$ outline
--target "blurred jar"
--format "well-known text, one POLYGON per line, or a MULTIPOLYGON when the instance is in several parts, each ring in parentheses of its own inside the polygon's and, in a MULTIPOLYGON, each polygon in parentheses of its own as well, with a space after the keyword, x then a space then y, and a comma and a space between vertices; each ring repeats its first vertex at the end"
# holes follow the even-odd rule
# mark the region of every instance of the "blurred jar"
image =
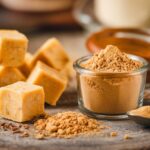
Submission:
POLYGON ((94 3, 94 12, 96 17, 98 21, 103 23, 104 25, 114 27, 147 27, 150 23, 150 0, 95 0, 94 3))
POLYGON ((64 10, 70 8, 73 4, 73 0, 1 0, 1 3, 6 7, 13 10, 29 12, 44 12, 53 11, 64 10))

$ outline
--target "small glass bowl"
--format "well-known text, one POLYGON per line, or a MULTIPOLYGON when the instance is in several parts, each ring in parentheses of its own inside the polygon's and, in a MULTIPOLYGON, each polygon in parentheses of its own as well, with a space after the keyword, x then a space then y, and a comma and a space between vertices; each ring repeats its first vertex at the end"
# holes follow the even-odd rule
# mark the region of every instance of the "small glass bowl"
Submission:
POLYGON ((137 70, 134 71, 129 73, 117 73, 99 72, 95 72, 82 67, 82 63, 83 64, 93 56, 90 56, 92 55, 83 57, 74 62, 74 69, 76 70, 77 76, 78 103, 79 107, 81 111, 89 116, 99 119, 107 119, 111 120, 126 119, 128 118, 127 113, 129 111, 133 109, 135 109, 141 106, 142 106, 143 102, 144 91, 146 80, 146 76, 149 65, 147 61, 141 57, 129 54, 128 56, 132 59, 135 60, 141 61, 143 64, 143 66, 137 70))

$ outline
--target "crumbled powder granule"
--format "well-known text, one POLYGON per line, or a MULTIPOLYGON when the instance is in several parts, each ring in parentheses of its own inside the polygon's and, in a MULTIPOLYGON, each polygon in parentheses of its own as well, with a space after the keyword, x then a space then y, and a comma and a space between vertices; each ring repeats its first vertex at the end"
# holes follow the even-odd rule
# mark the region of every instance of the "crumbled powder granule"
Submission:
POLYGON ((70 111, 68 112, 58 113, 45 119, 41 119, 39 120, 34 123, 34 127, 36 132, 35 137, 39 139, 45 137, 52 137, 65 138, 69 138, 80 135, 85 135, 97 133, 101 130, 105 129, 105 128, 102 122, 98 122, 97 120, 93 119, 90 118, 80 113, 74 112, 70 112, 70 111), (100 127, 102 126, 103 128, 100 127))
POLYGON ((30 126, 27 124, 13 123, 5 121, 6 122, 1 121, 0 124, 0 130, 5 131, 9 131, 13 134, 17 134, 21 137, 29 137, 30 135, 30 131, 29 133, 30 129, 30 126))
POLYGON ((114 131, 110 133, 110 136, 113 137, 117 136, 119 134, 115 131, 114 131))
POLYGON ((84 64, 82 64, 82 66, 90 70, 96 71, 109 72, 128 72, 133 71, 143 66, 142 62, 137 61, 130 58, 129 57, 126 53, 120 51, 117 47, 112 45, 108 45, 106 48, 97 52, 84 64))
POLYGON ((129 134, 125 134, 123 138, 123 139, 127 140, 128 139, 132 139, 132 138, 129 134))

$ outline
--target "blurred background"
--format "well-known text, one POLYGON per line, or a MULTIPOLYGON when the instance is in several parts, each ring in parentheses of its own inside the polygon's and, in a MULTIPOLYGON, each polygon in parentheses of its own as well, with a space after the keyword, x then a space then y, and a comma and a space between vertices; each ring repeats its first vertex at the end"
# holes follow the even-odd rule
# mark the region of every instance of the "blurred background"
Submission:
POLYGON ((125 51, 145 57, 148 60, 150 60, 150 34, 149 30, 150 26, 150 0, 0 0, 0 28, 11 29, 15 29, 20 31, 26 34, 30 41, 29 44, 29 51, 34 53, 39 46, 50 37, 55 37, 59 39, 64 45, 66 49, 74 60, 80 56, 85 55, 89 52, 93 52, 105 47, 108 44, 113 44, 118 46, 125 51), (95 35, 94 32, 99 32, 95 35))
MULTIPOLYGON (((33 53, 49 38, 53 37, 57 37, 64 45, 68 51, 70 54, 71 52, 72 51, 76 51, 74 47, 72 47, 72 43, 83 43, 80 38, 83 33, 83 29, 80 24, 76 20, 73 14, 74 9, 76 1, 77 0, 0 0, 0 28, 3 29, 15 29, 20 31, 27 35, 29 39, 29 51, 33 53)), ((85 49, 83 48, 81 44, 81 48, 85 49)))

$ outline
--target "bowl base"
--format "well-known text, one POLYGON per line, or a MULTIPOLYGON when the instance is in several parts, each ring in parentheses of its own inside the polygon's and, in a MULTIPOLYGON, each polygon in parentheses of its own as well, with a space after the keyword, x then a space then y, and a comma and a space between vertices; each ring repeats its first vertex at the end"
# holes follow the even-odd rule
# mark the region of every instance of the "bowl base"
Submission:
POLYGON ((129 119, 127 114, 113 115, 108 115, 97 113, 93 113, 95 112, 90 111, 83 106, 82 102, 78 101, 78 107, 81 112, 86 115, 93 118, 101 120, 122 120, 129 119))

